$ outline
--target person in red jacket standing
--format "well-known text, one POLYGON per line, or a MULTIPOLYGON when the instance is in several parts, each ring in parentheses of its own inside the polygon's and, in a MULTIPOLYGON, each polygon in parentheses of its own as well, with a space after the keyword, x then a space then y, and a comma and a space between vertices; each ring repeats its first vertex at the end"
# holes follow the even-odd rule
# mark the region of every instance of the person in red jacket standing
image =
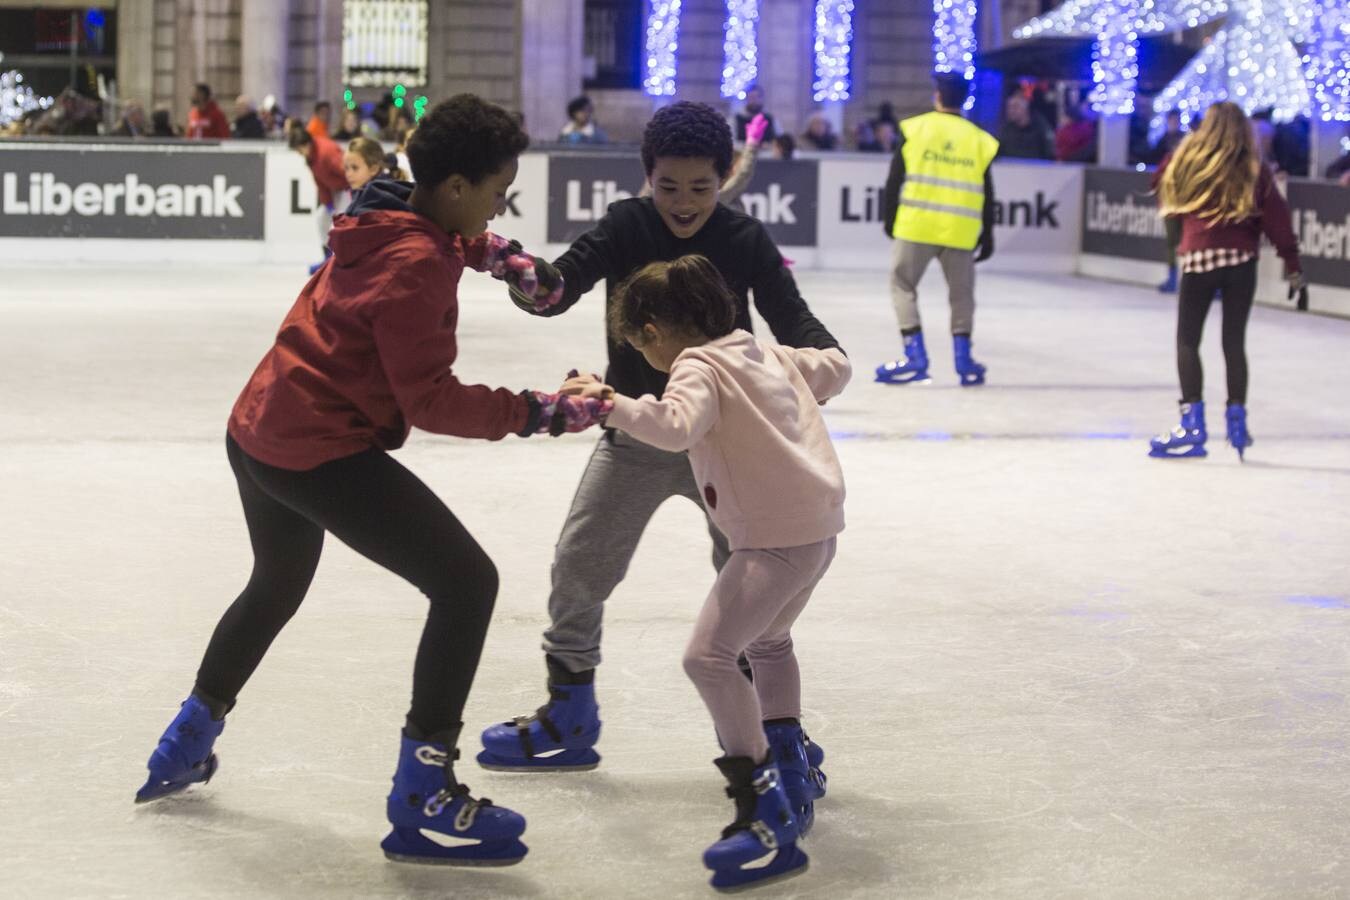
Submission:
MULTIPOLYGON (((344 210, 350 199, 349 187, 344 170, 342 149, 333 141, 325 137, 316 137, 294 119, 288 128, 288 145, 302 156, 310 169, 317 190, 318 202, 315 207, 315 214, 323 258, 327 259, 330 254, 328 246, 328 237, 335 213, 344 210)), ((314 274, 321 262, 311 267, 310 274, 314 274)))
POLYGON ((413 474, 390 456, 415 427, 436 433, 483 439, 584 430, 610 411, 607 401, 462 384, 455 376, 458 279, 467 267, 506 281, 515 302, 544 310, 563 298, 558 271, 485 229, 503 207, 528 139, 505 110, 464 94, 431 110, 408 149, 418 185, 380 180, 363 190, 360 202, 337 220, 332 237, 333 259, 306 285, 234 406, 227 425, 226 449, 239 489, 255 559, 250 581, 216 626, 189 696, 148 762, 150 774, 136 801, 154 800, 211 778, 218 765, 212 747, 238 694, 279 632, 300 606, 317 567, 326 532, 417 587, 431 602, 413 670, 412 700, 386 813, 394 829, 381 844, 387 856, 399 861, 507 865, 524 857, 524 817, 471 795, 452 773, 463 708, 477 666, 499 582, 492 562, 452 512, 413 474), (429 840, 423 830, 455 838, 455 847, 429 840))
POLYGON ((1283 259, 1291 296, 1306 289, 1289 209, 1275 184, 1271 171, 1263 164, 1251 125, 1239 105, 1222 101, 1208 108, 1199 127, 1183 139, 1174 155, 1161 161, 1159 172, 1159 197, 1161 214, 1181 219, 1181 238, 1176 253, 1181 274, 1177 334, 1177 356, 1182 395, 1180 425, 1151 441, 1150 455, 1161 459, 1207 456, 1202 371, 1199 348, 1204 322, 1215 293, 1221 294, 1223 310, 1222 344, 1227 371, 1226 437, 1241 457, 1253 440, 1247 427, 1246 402, 1248 375, 1244 335, 1254 299, 1258 249, 1264 233, 1283 259))
POLYGON ((192 96, 186 133, 187 138, 221 140, 231 138, 231 133, 229 123, 224 113, 212 97, 211 88, 206 83, 200 83, 195 86, 192 96))

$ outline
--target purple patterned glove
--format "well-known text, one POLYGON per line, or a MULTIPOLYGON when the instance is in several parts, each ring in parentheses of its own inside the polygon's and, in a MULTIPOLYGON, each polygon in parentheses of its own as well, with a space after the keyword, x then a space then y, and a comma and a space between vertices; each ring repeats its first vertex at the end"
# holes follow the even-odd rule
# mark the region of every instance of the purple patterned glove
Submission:
POLYGON ((493 277, 506 283, 511 300, 520 308, 533 314, 540 314, 561 302, 563 294, 563 280, 561 274, 548 262, 525 252, 519 242, 492 233, 488 238, 485 257, 486 269, 493 277))
POLYGON ((602 421, 613 408, 613 401, 609 399, 586 398, 533 391, 528 393, 538 407, 537 419, 532 416, 531 421, 534 425, 532 433, 557 436, 565 432, 570 433, 580 432, 602 421))

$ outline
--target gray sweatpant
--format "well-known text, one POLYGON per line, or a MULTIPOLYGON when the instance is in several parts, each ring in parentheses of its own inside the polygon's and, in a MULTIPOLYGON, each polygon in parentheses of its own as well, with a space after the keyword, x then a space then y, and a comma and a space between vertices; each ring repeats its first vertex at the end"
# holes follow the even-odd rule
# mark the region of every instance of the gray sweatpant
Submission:
POLYGON ((921 326, 918 304, 917 287, 928 265, 934 258, 938 259, 948 286, 952 334, 972 334, 975 302, 974 291, 974 251, 913 242, 897 239, 894 243, 891 288, 892 300, 901 330, 915 329, 921 326))
POLYGON ((792 548, 736 550, 717 579, 701 611, 682 663, 708 709, 727 755, 763 760, 768 751, 762 720, 801 716, 800 676, 790 631, 835 555, 836 537, 821 542, 792 548), (753 685, 741 674, 737 660, 743 651, 754 673, 753 685))
MULTIPOLYGON (((643 532, 659 505, 671 496, 683 496, 704 507, 686 454, 660 450, 642 443, 618 430, 598 441, 575 494, 555 550, 549 608, 551 624, 544 634, 543 649, 573 673, 594 668, 600 663, 603 604, 623 578, 643 532)), ((724 536, 709 522, 709 531, 713 541, 713 566, 720 571, 730 555, 724 536)))

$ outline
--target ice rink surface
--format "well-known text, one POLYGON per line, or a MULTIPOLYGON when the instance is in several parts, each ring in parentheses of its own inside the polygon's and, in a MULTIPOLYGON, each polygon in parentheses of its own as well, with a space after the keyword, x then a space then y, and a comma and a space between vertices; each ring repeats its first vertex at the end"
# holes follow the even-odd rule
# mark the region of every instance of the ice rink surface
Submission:
MULTIPOLYGON (((800 272, 803 293, 856 363, 855 383, 826 409, 848 481, 847 521, 837 560, 796 629, 809 733, 826 749, 830 794, 819 805, 808 874, 757 894, 800 898, 997 897, 1350 897, 1350 455, 1350 322, 1258 309, 1250 328, 1252 449, 1244 466, 1222 440, 1223 373, 1215 308, 1205 338, 1212 456, 1178 463, 1147 459, 1147 437, 1175 423, 1174 300, 1140 288, 1068 278, 981 274, 975 348, 991 383, 960 390, 950 367, 946 303, 935 267, 922 297, 935 378, 930 386, 873 385, 870 370, 898 350, 884 274, 800 272)), ((222 438, 228 410, 304 281, 292 269, 6 269, 0 285, 0 892, 5 898, 128 897, 694 898, 711 896, 699 855, 731 816, 711 760, 718 752, 707 715, 680 667, 680 653, 712 575, 700 511, 676 499, 659 511, 608 610, 600 692, 603 765, 591 774, 515 776, 480 771, 471 759, 482 726, 532 710, 544 700, 541 651, 552 547, 595 435, 474 443, 417 433, 397 456, 437 490, 499 564, 503 590, 468 710, 461 779, 528 818, 529 858, 512 869, 479 871, 389 864, 377 847, 425 602, 412 588, 330 540, 310 596, 244 692, 218 745, 222 767, 212 783, 151 807, 132 807, 150 750, 188 689, 211 628, 247 578, 251 557, 222 438)), ((488 277, 469 273, 462 286, 460 377, 498 386, 552 388, 570 366, 600 370, 604 362, 599 292, 559 319, 535 320, 517 311, 488 277)))

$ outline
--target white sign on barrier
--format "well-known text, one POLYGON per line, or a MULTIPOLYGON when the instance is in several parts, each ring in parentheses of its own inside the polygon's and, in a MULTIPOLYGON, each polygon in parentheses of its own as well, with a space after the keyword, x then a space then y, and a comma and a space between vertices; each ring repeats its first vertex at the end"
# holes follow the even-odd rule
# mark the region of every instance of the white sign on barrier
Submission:
MULTIPOLYGON (((990 264, 1006 268, 1068 273, 1073 271, 1081 220, 1082 169, 1076 166, 1017 162, 996 162, 992 171, 996 204, 996 253, 990 264)), ((884 233, 882 222, 883 193, 890 162, 889 156, 851 155, 835 157, 821 155, 818 245, 823 266, 885 269, 891 263, 891 241, 884 233)))

